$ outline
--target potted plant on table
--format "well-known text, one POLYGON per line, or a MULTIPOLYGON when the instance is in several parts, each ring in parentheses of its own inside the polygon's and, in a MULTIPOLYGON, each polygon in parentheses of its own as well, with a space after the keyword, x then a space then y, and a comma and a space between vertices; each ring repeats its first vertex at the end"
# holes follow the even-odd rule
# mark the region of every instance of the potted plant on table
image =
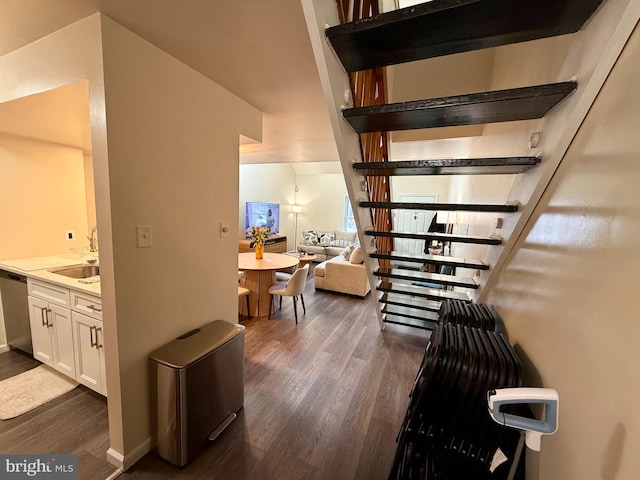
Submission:
POLYGON ((257 226, 253 226, 247 230, 247 234, 250 236, 253 241, 250 243, 250 248, 256 247, 255 248, 256 259, 262 259, 264 252, 264 243, 267 238, 271 235, 271 230, 269 227, 257 226))

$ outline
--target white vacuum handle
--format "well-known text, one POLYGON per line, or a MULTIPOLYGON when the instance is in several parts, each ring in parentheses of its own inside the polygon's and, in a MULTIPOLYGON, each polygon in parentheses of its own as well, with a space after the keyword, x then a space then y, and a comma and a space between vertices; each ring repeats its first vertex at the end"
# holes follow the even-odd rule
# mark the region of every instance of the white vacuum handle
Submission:
POLYGON ((494 421, 499 424, 526 431, 526 445, 534 451, 540 451, 540 442, 542 434, 552 434, 557 431, 558 425, 559 396, 557 390, 545 388, 508 388, 489 391, 487 397, 489 412, 494 421), (515 404, 544 404, 543 419, 539 420, 501 412, 500 408, 504 405, 512 405, 515 404))

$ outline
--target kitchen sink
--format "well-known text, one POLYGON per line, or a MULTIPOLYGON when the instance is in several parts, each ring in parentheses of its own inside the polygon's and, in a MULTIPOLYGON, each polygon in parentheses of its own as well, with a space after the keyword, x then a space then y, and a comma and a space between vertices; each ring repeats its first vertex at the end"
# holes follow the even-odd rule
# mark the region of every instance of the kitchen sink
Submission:
POLYGON ((99 275, 99 265, 72 265, 74 266, 69 266, 52 269, 48 270, 49 272, 54 273, 72 278, 82 279, 99 275))

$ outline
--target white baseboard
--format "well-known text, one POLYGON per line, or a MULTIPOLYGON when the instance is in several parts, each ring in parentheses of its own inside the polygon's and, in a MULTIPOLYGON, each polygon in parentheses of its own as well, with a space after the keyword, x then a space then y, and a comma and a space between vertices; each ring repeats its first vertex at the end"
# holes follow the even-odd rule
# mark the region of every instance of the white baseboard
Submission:
POLYGON ((2 353, 10 350, 9 346, 6 344, 2 344, 4 345, 0 345, 0 353, 2 353))
POLYGON ((117 452, 113 448, 109 448, 106 453, 106 458, 108 462, 113 465, 119 469, 123 470, 124 460, 124 456, 117 452))
POLYGON ((117 468, 112 474, 105 478, 107 479, 104 480, 113 480, 120 476, 123 472, 120 468, 117 468))
POLYGON ((124 472, 130 468, 147 453, 152 449, 152 438, 149 437, 135 448, 132 452, 125 457, 120 453, 111 448, 108 449, 106 453, 107 461, 124 472))

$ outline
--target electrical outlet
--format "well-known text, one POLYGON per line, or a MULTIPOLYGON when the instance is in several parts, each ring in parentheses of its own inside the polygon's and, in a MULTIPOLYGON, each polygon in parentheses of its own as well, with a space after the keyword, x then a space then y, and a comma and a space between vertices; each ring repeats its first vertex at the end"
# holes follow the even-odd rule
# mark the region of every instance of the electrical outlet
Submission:
POLYGON ((74 239, 74 231, 72 230, 65 230, 65 239, 68 241, 70 241, 74 239))
POLYGON ((137 247, 139 248, 152 247, 152 225, 139 225, 136 227, 137 233, 137 247))

